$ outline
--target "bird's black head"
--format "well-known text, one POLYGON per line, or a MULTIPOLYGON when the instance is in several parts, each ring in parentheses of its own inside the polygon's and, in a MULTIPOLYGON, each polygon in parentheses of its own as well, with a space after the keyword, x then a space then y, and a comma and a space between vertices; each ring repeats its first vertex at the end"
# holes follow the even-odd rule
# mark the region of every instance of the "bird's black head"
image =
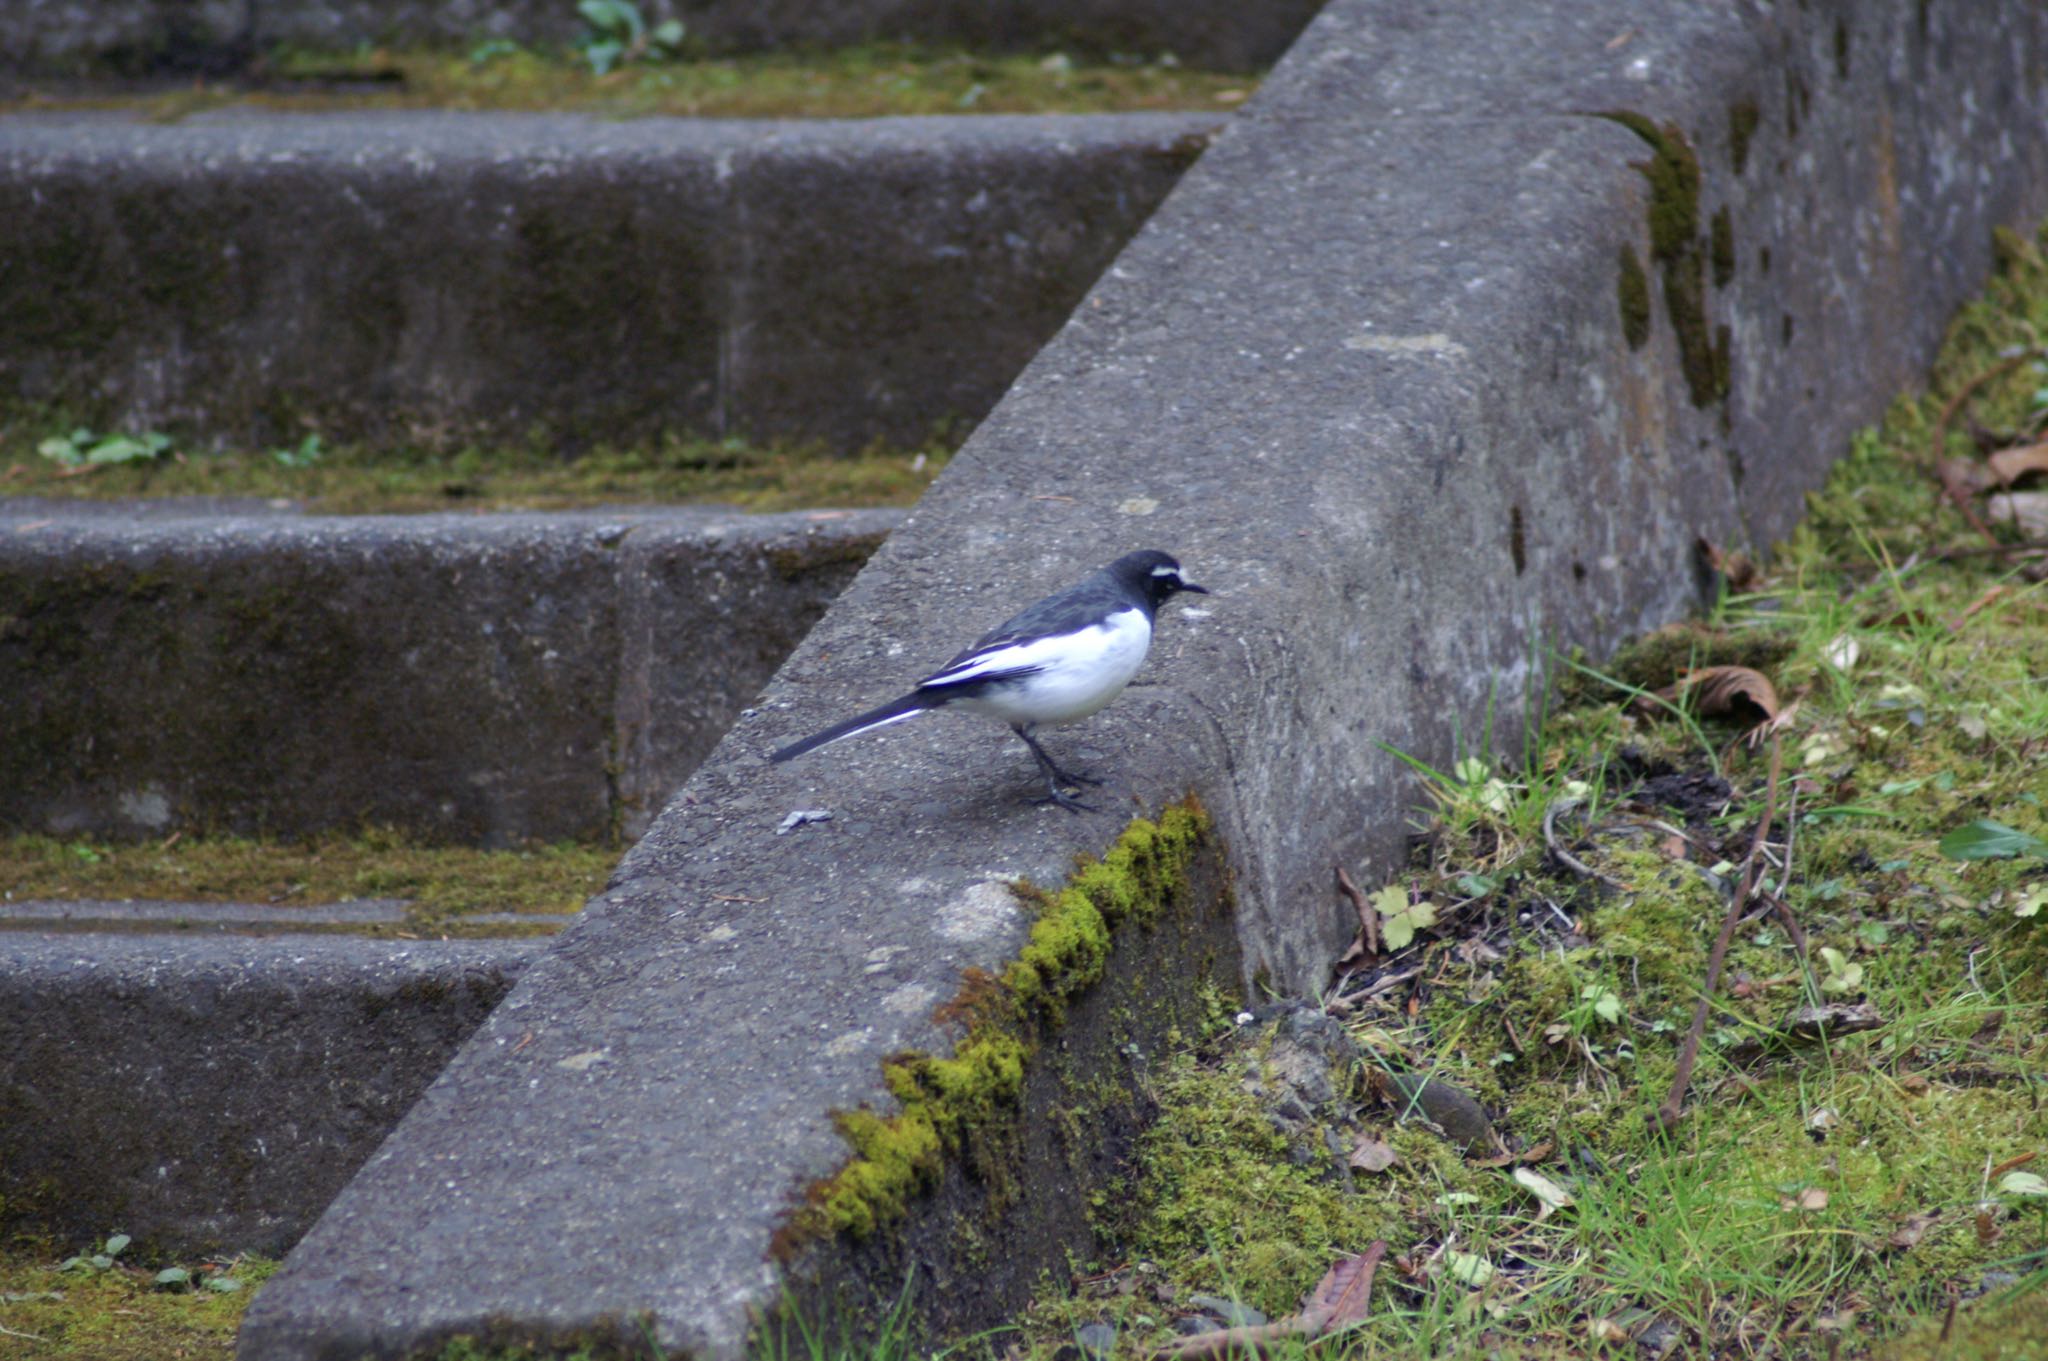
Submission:
POLYGON ((1207 589, 1184 579, 1178 562, 1168 554, 1155 550, 1142 550, 1125 555, 1109 565, 1106 570, 1135 595, 1146 600, 1154 611, 1174 594, 1182 592, 1208 594, 1207 589))

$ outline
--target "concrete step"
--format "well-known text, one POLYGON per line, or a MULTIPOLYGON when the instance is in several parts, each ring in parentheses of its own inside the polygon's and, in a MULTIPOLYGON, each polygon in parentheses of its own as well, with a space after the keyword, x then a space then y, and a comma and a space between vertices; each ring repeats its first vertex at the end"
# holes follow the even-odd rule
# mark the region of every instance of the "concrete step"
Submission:
MULTIPOLYGON (((0 901, 0 930, 42 933, 229 934, 244 936, 334 933, 365 934, 373 930, 385 938, 416 938, 405 930, 412 919, 412 903, 399 899, 354 900, 305 906, 203 901, 56 899, 0 901)), ((574 919, 570 913, 468 912, 443 924, 444 930, 463 937, 553 934, 574 919)))
MULTIPOLYGON (((82 1241, 118 1229, 168 1251, 282 1251, 297 1240, 542 948, 541 940, 373 941, 332 931, 316 934, 149 930, 140 911, 127 929, 115 935, 0 930, 0 1223, 82 1241)), ((352 910, 299 914, 301 927, 361 928, 352 910)))
POLYGON ((0 498, 0 709, 0 829, 128 840, 187 827, 284 836, 386 824, 432 842, 486 845, 638 834, 903 514, 889 509, 749 515, 723 508, 630 507, 572 513, 331 517, 243 507, 85 504, 0 498))
POLYGON ((789 122, 434 112, 263 113, 241 109, 157 124, 114 112, 0 115, 0 401, 53 406, 101 428, 159 427, 250 448, 295 443, 311 428, 331 439, 453 447, 472 441, 548 439, 568 452, 597 441, 619 445, 669 432, 812 440, 836 450, 926 441, 938 427, 980 418, 1221 125, 1217 115, 990 116, 789 122))

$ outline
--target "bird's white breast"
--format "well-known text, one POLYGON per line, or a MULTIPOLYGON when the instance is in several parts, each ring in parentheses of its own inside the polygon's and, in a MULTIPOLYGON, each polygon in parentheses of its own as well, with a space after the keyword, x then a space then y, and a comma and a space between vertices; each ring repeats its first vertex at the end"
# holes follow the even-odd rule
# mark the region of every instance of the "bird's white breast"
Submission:
POLYGON ((995 692, 960 702, 958 706, 1016 724, 1056 724, 1070 722, 1092 715, 1113 700, 1138 672, 1148 652, 1153 628, 1143 611, 1133 608, 1114 613, 1103 623, 1073 635, 1035 641, 1003 652, 1002 666, 1035 666, 1042 669, 995 692))

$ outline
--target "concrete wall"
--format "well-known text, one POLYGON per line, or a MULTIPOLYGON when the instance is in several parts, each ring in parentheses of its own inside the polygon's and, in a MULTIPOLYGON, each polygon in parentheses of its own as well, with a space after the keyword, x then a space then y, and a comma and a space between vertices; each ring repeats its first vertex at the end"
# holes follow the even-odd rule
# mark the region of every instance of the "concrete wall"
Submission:
MULTIPOLYGON (((959 1035, 942 1010, 967 968, 1001 969, 1023 942, 1026 922, 988 909, 1011 877, 1058 884, 1077 853, 1105 850, 1126 817, 1195 790, 1214 812, 1230 861, 1244 961, 1280 987, 1315 986, 1345 933, 1331 867, 1386 871, 1401 857, 1411 792, 1382 741, 1442 764, 1494 706, 1507 749, 1546 644, 1605 646, 1701 602, 1695 538, 1765 544, 1788 529, 1847 438, 1922 369, 1952 308, 1985 275, 1994 225, 2030 222, 2048 205, 2048 12, 2031 0, 1700 5, 1690 0, 1334 0, 1020 379, 919 507, 776 676, 760 714, 735 728, 626 860, 612 886, 532 969, 253 1304, 240 1345, 246 1361, 403 1352, 483 1323, 556 1338, 643 1316, 664 1346, 706 1356, 742 1356, 752 1315, 785 1298, 770 1246, 807 1187, 847 1161, 833 1108, 895 1109, 880 1064, 905 1049, 945 1052, 959 1035), (764 751, 893 691, 1020 604, 1120 551, 1171 548, 1215 596, 1169 611, 1146 680, 1083 728, 1045 735, 1058 755, 1109 776, 1100 817, 1029 807, 1030 763, 998 729, 938 716, 770 770, 764 751), (608 1053, 581 1086, 534 1095, 563 1057, 608 1053), (776 835, 791 809, 832 809, 834 820, 776 835)), ((1021 1301, 1016 1289, 954 1275, 987 1224, 934 1199, 890 1231, 955 1290, 946 1318, 991 1324, 1021 1301)), ((820 1280, 868 1249, 847 1240, 807 1264, 820 1280)), ((1022 1182, 1016 1194, 1060 1197, 1060 1184, 1022 1182)))

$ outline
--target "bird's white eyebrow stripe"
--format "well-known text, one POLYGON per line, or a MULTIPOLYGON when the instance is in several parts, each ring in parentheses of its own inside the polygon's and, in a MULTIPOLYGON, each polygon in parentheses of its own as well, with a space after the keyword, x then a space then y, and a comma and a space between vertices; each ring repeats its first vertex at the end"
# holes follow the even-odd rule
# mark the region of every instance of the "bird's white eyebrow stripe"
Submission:
POLYGON ((1152 568, 1150 575, 1155 577, 1178 576, 1177 568, 1162 565, 1152 568))

